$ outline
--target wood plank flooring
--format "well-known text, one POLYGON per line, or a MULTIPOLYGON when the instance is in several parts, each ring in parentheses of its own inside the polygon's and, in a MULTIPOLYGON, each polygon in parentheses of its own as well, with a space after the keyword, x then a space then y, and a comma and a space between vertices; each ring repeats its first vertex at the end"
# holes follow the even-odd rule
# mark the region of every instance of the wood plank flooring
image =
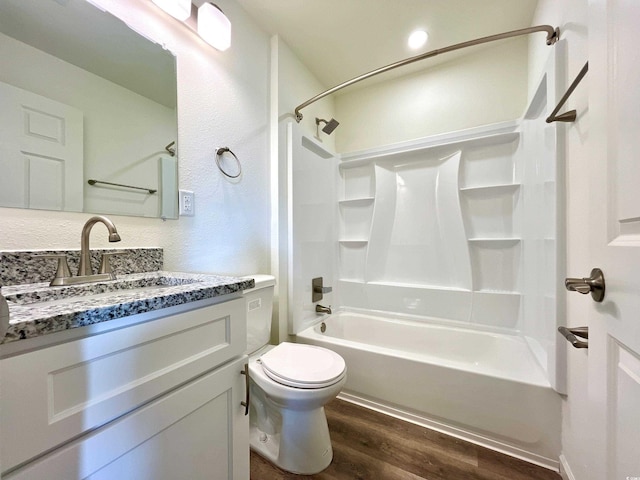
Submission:
POLYGON ((287 473, 272 465, 255 453, 251 451, 251 480, 293 480, 303 479, 326 480, 509 480, 561 480, 560 474, 475 445, 344 401, 336 399, 325 407, 335 456, 330 466, 319 474, 306 476, 287 473))

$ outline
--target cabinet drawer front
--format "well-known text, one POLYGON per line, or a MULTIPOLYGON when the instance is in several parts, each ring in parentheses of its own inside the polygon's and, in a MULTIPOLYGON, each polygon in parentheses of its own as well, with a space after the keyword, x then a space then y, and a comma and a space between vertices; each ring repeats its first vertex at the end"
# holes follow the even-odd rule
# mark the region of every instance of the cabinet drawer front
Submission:
POLYGON ((193 480, 223 479, 236 480, 249 479, 249 458, 248 419, 241 404, 244 394, 244 377, 240 374, 247 357, 242 357, 163 396, 135 411, 3 477, 9 480, 74 479, 109 480, 139 480, 143 479, 164 480, 186 479, 193 480))
POLYGON ((182 312, 124 328, 11 357, 1 361, 3 407, 0 411, 0 429, 5 440, 0 445, 0 459, 3 470, 10 469, 85 432, 127 413, 139 406, 242 353, 246 347, 246 322, 244 297, 235 300, 182 312))

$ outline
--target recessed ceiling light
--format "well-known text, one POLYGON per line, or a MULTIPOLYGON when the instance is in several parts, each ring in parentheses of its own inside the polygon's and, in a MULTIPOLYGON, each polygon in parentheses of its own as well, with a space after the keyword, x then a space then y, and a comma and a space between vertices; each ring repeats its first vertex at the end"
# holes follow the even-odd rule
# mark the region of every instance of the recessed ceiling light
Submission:
POLYGON ((428 35, 426 31, 422 30, 416 30, 410 34, 408 40, 408 44, 409 48, 414 49, 418 49, 425 45, 428 39, 428 35))

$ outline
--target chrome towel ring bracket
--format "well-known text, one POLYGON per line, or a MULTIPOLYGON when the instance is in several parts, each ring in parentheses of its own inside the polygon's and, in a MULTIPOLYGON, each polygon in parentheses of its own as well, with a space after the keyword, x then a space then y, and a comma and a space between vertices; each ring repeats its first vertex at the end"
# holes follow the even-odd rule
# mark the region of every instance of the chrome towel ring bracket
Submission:
POLYGON ((235 154, 227 147, 221 147, 216 149, 215 158, 216 164, 219 169, 226 177, 234 179, 239 177, 242 173, 242 169, 241 164, 239 160, 235 154), (237 173, 231 174, 222 167, 221 162, 222 155, 228 152, 235 160, 237 164, 237 173))

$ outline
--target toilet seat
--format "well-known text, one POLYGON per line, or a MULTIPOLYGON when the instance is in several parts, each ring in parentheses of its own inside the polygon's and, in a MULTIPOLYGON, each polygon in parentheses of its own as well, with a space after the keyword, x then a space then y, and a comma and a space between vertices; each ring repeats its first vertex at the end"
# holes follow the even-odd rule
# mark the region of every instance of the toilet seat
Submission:
POLYGON ((314 389, 326 387, 335 384, 345 375, 345 363, 343 358, 337 353, 322 347, 284 342, 259 357, 264 373, 271 379, 286 386, 308 389, 314 389))

